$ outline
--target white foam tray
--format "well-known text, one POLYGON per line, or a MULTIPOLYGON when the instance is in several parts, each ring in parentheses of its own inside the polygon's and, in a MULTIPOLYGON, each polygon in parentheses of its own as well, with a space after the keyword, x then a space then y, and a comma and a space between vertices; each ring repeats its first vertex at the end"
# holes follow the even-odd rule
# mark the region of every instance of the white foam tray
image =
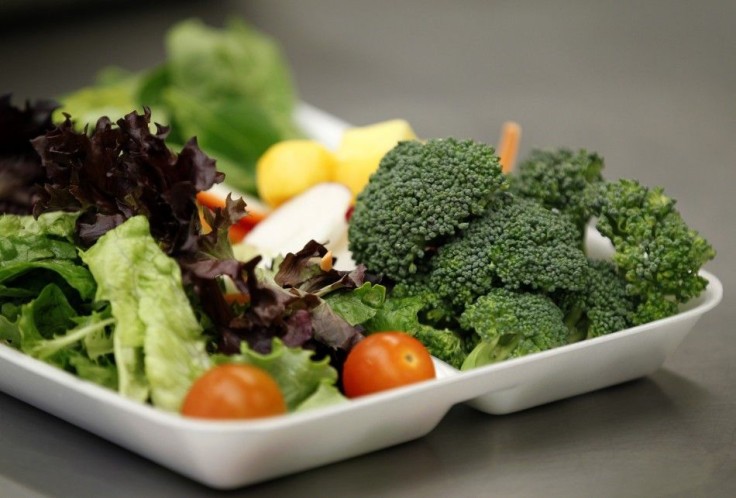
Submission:
MULTIPOLYGON (((659 368, 667 356, 676 348, 702 315, 719 303, 723 289, 717 278, 708 272, 701 272, 709 281, 708 290, 673 317, 591 340, 461 373, 436 359, 437 379, 316 410, 255 421, 212 422, 189 419, 128 400, 111 391, 85 381, 0 344, 0 389, 18 398, 204 484, 217 488, 233 488, 330 463, 421 437, 431 431, 455 403, 467 402, 478 409, 492 414, 504 414, 605 387, 649 374, 659 368)), ((297 120, 310 134, 331 146, 337 143, 346 123, 309 106, 301 106, 297 120)), ((592 249, 602 255, 608 250, 603 239, 591 237, 592 249)))

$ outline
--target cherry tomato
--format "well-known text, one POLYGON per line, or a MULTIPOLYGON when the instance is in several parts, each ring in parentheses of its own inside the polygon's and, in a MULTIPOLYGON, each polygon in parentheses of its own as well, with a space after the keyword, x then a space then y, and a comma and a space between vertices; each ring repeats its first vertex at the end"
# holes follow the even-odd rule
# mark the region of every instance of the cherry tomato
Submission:
POLYGON ((392 331, 372 334, 361 341, 350 351, 343 367, 343 387, 347 397, 356 397, 429 379, 435 378, 435 368, 430 354, 421 342, 408 334, 392 331))
POLYGON ((224 364, 212 368, 194 382, 185 398, 181 411, 183 415, 204 418, 227 419, 241 419, 265 417, 286 413, 286 404, 278 385, 268 373, 256 366, 239 364, 224 364))

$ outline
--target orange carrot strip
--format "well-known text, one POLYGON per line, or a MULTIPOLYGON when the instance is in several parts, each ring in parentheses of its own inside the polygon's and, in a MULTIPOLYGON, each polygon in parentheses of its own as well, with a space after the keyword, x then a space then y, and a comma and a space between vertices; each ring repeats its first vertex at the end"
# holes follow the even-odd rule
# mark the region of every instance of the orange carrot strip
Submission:
POLYGON ((250 294, 234 293, 225 293, 224 296, 225 301, 230 304, 234 304, 233 303, 242 305, 246 304, 250 302, 250 294))
MULTIPOLYGON (((266 217, 267 214, 247 209, 247 215, 239 220, 237 224, 231 227, 230 236, 231 242, 235 243, 240 241, 256 225, 266 217)), ((197 201, 202 205, 212 209, 225 207, 226 202, 225 197, 209 191, 202 191, 197 194, 197 201)), ((209 229, 202 217, 203 225, 207 231, 209 229)))
POLYGON ((234 244, 241 242, 244 238, 246 234, 250 231, 250 228, 243 227, 240 223, 231 226, 228 233, 230 242, 234 244))
POLYGON ((521 128, 517 123, 508 121, 503 124, 502 131, 499 142, 498 151, 499 161, 502 167, 503 173, 510 173, 513 169, 518 151, 521 133, 521 128))
POLYGON ((253 228, 257 224, 267 217, 265 213, 253 211, 248 211, 247 215, 239 220, 238 224, 249 230, 253 228))
POLYGON ((206 191, 201 191, 197 193, 197 200, 199 203, 212 209, 224 207, 226 203, 224 198, 212 192, 206 191))

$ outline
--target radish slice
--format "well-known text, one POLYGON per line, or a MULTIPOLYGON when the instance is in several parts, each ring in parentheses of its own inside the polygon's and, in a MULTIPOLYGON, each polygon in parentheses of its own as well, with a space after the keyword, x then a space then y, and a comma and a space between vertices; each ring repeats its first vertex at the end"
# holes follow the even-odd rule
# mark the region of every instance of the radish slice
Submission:
POLYGON ((242 243, 256 248, 266 256, 274 256, 290 252, 297 253, 309 240, 313 239, 331 249, 345 238, 348 226, 345 215, 351 203, 352 195, 349 189, 342 184, 329 182, 318 184, 286 202, 274 210, 245 236, 242 243))

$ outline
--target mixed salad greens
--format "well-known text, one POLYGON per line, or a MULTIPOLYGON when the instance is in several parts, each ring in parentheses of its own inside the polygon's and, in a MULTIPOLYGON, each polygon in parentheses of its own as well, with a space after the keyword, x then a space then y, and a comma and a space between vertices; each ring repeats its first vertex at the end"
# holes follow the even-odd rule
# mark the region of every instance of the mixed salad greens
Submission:
MULTIPOLYGON (((116 389, 126 397, 177 412, 192 382, 212 366, 226 362, 254 363, 275 377, 291 410, 343 400, 338 388, 338 373, 348 350, 363 337, 360 330, 327 305, 326 297, 360 288, 352 307, 346 297, 340 300, 345 316, 370 314, 370 300, 360 298, 373 290, 362 265, 349 273, 333 270, 327 250, 315 241, 277 261, 270 270, 257 268, 260 256, 245 262, 234 259, 227 229, 246 213, 244 201, 228 197, 225 208, 211 210, 197 205, 196 194, 223 180, 213 161, 191 140, 176 154, 165 143, 167 128, 160 126, 152 133, 150 110, 131 113, 114 123, 101 117, 90 134, 76 131, 70 118, 31 141, 45 175, 32 194, 31 214, 5 214, 0 217, 0 339, 20 350, 98 384, 116 389)), ((33 120, 33 106, 14 114, 19 121, 33 120)))

